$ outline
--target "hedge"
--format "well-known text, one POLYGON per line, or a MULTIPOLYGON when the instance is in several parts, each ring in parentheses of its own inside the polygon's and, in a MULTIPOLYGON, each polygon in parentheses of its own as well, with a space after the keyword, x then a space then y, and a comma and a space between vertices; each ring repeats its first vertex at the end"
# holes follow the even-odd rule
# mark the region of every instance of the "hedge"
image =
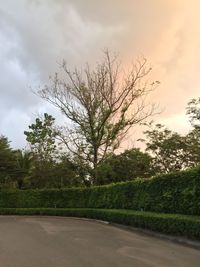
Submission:
POLYGON ((75 188, 60 190, 56 189, 34 190, 8 191, 0 190, 0 208, 88 208, 111 209, 125 209, 143 211, 151 211, 156 212, 195 215, 200 215, 200 167, 191 170, 162 175, 147 179, 138 179, 133 181, 102 186, 98 186, 89 188, 75 188))
POLYGON ((155 231, 166 234, 177 235, 195 239, 200 239, 200 217, 196 216, 181 215, 167 214, 162 214, 150 212, 143 212, 128 210, 119 210, 97 209, 61 209, 45 208, 41 209, 33 208, 24 208, 18 209, 8 208, 6 209, 0 209, 0 214, 3 215, 45 215, 81 217, 88 218, 96 219, 105 220, 109 222, 117 223, 150 230, 155 231))

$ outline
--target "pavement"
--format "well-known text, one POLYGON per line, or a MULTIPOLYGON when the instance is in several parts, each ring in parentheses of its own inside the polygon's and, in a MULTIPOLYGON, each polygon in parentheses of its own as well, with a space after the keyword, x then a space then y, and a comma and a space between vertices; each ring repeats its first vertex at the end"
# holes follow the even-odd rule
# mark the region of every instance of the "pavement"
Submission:
POLYGON ((0 267, 108 267, 180 267, 200 267, 200 250, 184 246, 169 241, 135 232, 130 231, 113 226, 94 221, 90 221, 72 218, 52 217, 0 216, 0 267))

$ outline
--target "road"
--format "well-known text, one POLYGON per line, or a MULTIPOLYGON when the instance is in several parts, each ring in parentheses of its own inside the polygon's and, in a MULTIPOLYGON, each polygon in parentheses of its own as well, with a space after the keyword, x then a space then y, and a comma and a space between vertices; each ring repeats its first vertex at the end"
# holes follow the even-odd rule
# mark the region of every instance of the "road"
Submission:
POLYGON ((108 267, 174 267, 200 267, 200 251, 164 240, 125 230, 112 226, 93 221, 82 220, 70 218, 52 217, 31 217, 9 216, 0 216, 0 267, 108 267))

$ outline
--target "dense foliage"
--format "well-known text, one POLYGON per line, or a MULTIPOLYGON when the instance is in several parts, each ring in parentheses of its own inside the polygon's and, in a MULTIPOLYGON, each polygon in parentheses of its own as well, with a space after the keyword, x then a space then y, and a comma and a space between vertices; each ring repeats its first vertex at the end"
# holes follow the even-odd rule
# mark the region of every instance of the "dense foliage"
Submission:
POLYGON ((153 176, 151 175, 155 174, 152 164, 153 163, 152 158, 148 153, 144 153, 137 148, 132 148, 134 149, 126 150, 122 153, 117 155, 113 154, 109 157, 101 164, 100 165, 97 170, 98 176, 97 174, 99 184, 106 184, 119 182, 132 180, 139 177, 144 177, 142 178, 153 176))
POLYGON ((39 157, 37 153, 33 151, 23 150, 14 150, 10 147, 9 142, 6 137, 2 136, 0 138, 0 189, 14 189, 47 188, 58 188, 76 186, 81 186, 83 183, 82 179, 79 174, 76 164, 69 159, 67 155, 62 155, 62 157, 49 160, 43 159, 39 157))
POLYGON ((191 125, 191 129, 187 134, 182 135, 169 129, 162 124, 146 123, 148 127, 144 133, 144 138, 138 139, 144 142, 145 147, 145 151, 135 147, 118 153, 107 153, 105 157, 101 160, 95 168, 95 183, 94 180, 94 169, 90 163, 78 155, 71 154, 67 147, 63 145, 60 134, 61 128, 55 126, 55 118, 46 113, 38 118, 29 126, 29 130, 24 132, 29 146, 29 150, 14 150, 10 147, 10 143, 6 137, 0 136, 0 189, 7 188, 30 189, 65 188, 78 186, 87 187, 95 185, 103 185, 120 182, 131 181, 137 178, 148 178, 154 175, 176 172, 192 168, 200 164, 200 103, 200 98, 189 101, 187 108, 187 112, 191 125))
POLYGON ((195 166, 196 164, 200 162, 198 158, 195 162, 194 153, 194 147, 196 145, 196 141, 193 137, 193 142, 194 146, 192 147, 191 144, 192 144, 191 140, 193 136, 192 133, 185 136, 183 136, 176 132, 174 132, 168 129, 163 125, 159 124, 154 125, 149 125, 149 129, 144 132, 146 139, 144 140, 146 145, 146 151, 152 155, 153 159, 153 166, 154 170, 158 173, 167 173, 177 171, 195 166))
POLYGON ((4 190, 0 192, 0 207, 7 208, 56 208, 95 208, 118 209, 129 209, 141 211, 151 211, 169 213, 175 213, 196 215, 200 215, 200 167, 192 170, 175 173, 160 175, 150 179, 140 179, 132 181, 102 186, 98 186, 89 188, 74 188, 62 190, 51 189, 39 190, 10 191, 4 190))
POLYGON ((8 139, 4 136, 0 136, 0 187, 11 187, 13 182, 13 181, 17 174, 17 170, 15 153, 16 152, 11 149, 8 139))

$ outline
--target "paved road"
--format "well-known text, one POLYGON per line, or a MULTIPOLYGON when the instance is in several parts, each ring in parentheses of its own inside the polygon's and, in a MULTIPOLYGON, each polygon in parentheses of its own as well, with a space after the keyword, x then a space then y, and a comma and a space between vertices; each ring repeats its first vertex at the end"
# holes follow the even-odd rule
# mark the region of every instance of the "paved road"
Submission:
POLYGON ((200 267, 200 251, 186 247, 167 241, 124 230, 111 226, 92 221, 81 220, 69 218, 51 217, 36 217, 0 216, 0 267, 108 267, 167 267, 165 266, 174 267, 200 267))

